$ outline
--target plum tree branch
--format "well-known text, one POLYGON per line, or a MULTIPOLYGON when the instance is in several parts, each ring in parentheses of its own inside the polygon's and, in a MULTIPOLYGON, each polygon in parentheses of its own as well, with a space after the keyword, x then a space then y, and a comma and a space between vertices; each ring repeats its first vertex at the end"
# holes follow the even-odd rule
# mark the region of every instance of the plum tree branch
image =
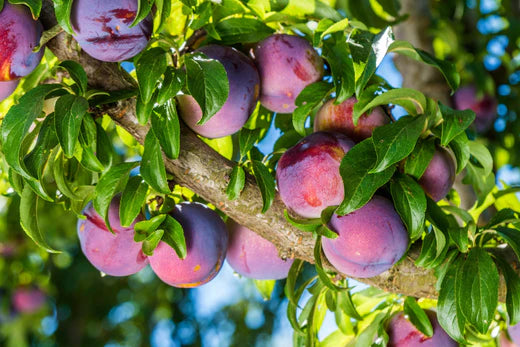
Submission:
MULTIPOLYGON (((252 177, 247 177, 245 187, 241 195, 237 200, 229 201, 225 192, 233 166, 232 162, 224 158, 207 145, 185 126, 181 128, 181 148, 179 158, 174 161, 163 156, 167 171, 174 177, 175 182, 190 189, 224 212, 239 223, 251 229, 276 245, 282 257, 295 257, 313 263, 313 255, 314 239, 311 234, 300 231, 286 221, 283 214, 285 206, 277 195, 272 206, 266 213, 262 214, 262 199, 260 191, 252 177)), ((102 90, 113 91, 136 88, 136 82, 116 64, 100 62, 79 50, 75 41, 65 33, 61 33, 48 43, 48 48, 61 60, 73 60, 79 62, 84 68, 88 76, 90 87, 102 90)), ((414 266, 414 259, 418 256, 419 248, 416 244, 404 259, 390 270, 376 277, 360 281, 387 291, 418 297, 436 297, 435 284, 436 280, 433 271, 414 266)), ((138 142, 143 143, 149 128, 138 123, 135 114, 135 99, 129 99, 105 106, 98 112, 108 114, 116 123, 135 137, 138 142)), ((45 28, 51 28, 56 22, 52 2, 45 0, 41 17, 45 28)), ((502 291, 501 298, 505 297, 502 291)))

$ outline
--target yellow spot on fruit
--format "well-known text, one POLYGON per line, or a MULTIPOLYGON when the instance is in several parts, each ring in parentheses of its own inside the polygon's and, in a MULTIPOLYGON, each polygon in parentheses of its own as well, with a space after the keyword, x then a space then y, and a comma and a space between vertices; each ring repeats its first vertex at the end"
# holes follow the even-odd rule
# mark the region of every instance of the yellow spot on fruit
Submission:
POLYGON ((288 104, 284 104, 281 106, 285 109, 289 108, 289 105, 288 104))
POLYGON ((83 232, 85 228, 85 223, 83 222, 80 226, 80 232, 83 232))
POLYGON ((195 272, 200 271, 201 267, 199 263, 198 265, 195 266, 193 271, 195 272))

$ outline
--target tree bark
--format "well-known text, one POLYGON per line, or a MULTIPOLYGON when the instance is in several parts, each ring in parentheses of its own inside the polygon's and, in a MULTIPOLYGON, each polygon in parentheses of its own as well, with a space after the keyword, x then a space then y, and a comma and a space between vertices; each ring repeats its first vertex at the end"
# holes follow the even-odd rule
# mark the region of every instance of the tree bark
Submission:
MULTIPOLYGON (((262 199, 260 191, 253 178, 248 176, 244 190, 238 199, 233 201, 228 200, 225 191, 229 181, 229 176, 234 164, 221 156, 207 145, 185 125, 181 128, 181 148, 179 158, 174 161, 163 156, 167 171, 174 177, 175 182, 190 189, 221 210, 239 223, 249 228, 276 245, 283 258, 299 258, 314 264, 313 249, 315 240, 310 233, 303 232, 290 225, 283 216, 284 205, 277 194, 272 207, 262 215, 262 199)), ((47 46, 60 60, 73 60, 82 64, 88 76, 90 88, 112 91, 136 88, 137 84, 118 64, 100 62, 78 49, 76 42, 64 32, 49 42, 47 46)), ((391 269, 380 275, 369 279, 360 279, 360 281, 387 291, 418 297, 426 297, 433 298, 437 296, 435 289, 436 278, 433 271, 414 266, 414 259, 419 255, 419 247, 416 243, 402 261, 391 269)), ((149 128, 138 123, 135 116, 135 99, 129 99, 105 106, 101 111, 107 114, 120 126, 130 133, 142 144, 149 128)), ((45 0, 41 18, 45 28, 49 29, 56 24, 53 8, 51 1, 45 0)), ((503 285, 500 298, 504 298, 503 285)), ((325 264, 328 268, 333 269, 329 264, 325 264)))

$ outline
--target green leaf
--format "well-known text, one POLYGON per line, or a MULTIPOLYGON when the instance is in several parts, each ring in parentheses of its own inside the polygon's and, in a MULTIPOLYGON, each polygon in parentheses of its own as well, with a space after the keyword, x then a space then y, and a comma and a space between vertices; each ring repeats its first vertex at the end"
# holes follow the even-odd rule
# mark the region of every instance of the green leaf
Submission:
MULTIPOLYGON (((76 146, 74 156, 80 162, 82 166, 91 171, 100 173, 104 171, 105 167, 96 156, 96 152, 100 155, 104 155, 105 149, 100 150, 97 143, 98 133, 98 128, 96 122, 88 115, 83 117, 82 126, 79 135, 79 146, 76 146)), ((100 126, 100 131, 104 133, 105 132, 100 126)))
POLYGON ((458 88, 460 81, 460 76, 456 69, 455 65, 445 60, 441 60, 436 58, 424 51, 414 47, 410 43, 403 41, 395 41, 389 47, 388 51, 398 53, 404 55, 417 61, 425 63, 438 69, 445 78, 453 92, 458 88))
POLYGON ((414 180, 408 176, 399 173, 391 180, 390 189, 395 208, 406 226, 411 240, 415 240, 420 237, 423 231, 427 203, 424 191, 420 185, 414 180))
POLYGON ((160 88, 159 89, 157 99, 157 103, 161 105, 165 103, 176 96, 185 84, 185 80, 186 78, 185 73, 181 70, 176 70, 172 67, 168 66, 164 74, 164 78, 160 88))
POLYGON ((63 68, 67 70, 70 76, 78 86, 80 93, 80 95, 84 95, 87 91, 87 83, 88 81, 86 72, 80 64, 74 61, 70 60, 62 61, 58 66, 63 68))
POLYGON ((404 168, 406 174, 410 175, 418 179, 423 175, 433 157, 435 153, 436 148, 435 143, 435 138, 431 137, 425 140, 420 140, 416 145, 413 151, 410 155, 406 160, 404 168))
POLYGON ((64 153, 68 158, 72 158, 78 139, 83 118, 87 112, 89 107, 88 102, 85 98, 69 94, 67 94, 58 99, 55 106, 55 127, 57 136, 64 153))
POLYGON ((10 3, 15 4, 22 4, 28 6, 31 11, 33 18, 36 19, 40 17, 40 13, 42 6, 42 0, 9 0, 10 3))
POLYGON ((134 239, 135 242, 142 242, 148 235, 152 233, 159 228, 166 218, 168 214, 161 214, 156 216, 155 216, 148 220, 141 221, 135 224, 134 228, 135 232, 134 239))
POLYGON ((200 28, 206 24, 208 24, 211 17, 212 11, 212 2, 203 2, 195 9, 195 14, 197 14, 197 17, 196 17, 191 21, 190 26, 191 29, 196 30, 200 28))
POLYGON ((136 117, 139 123, 139 124, 144 125, 147 123, 151 116, 153 109, 155 105, 155 100, 157 96, 158 92, 157 91, 152 95, 152 99, 149 103, 145 103, 142 99, 140 93, 137 97, 136 104, 136 117))
POLYGON ((142 252, 147 256, 151 256, 154 254, 154 250, 156 249, 164 234, 164 230, 160 229, 154 231, 146 237, 147 238, 142 241, 142 252))
POLYGON ((132 21, 131 27, 132 27, 136 25, 141 21, 147 17, 150 12, 155 1, 156 0, 138 0, 138 8, 136 16, 133 22, 132 21))
POLYGON ((215 26, 217 32, 221 39, 221 43, 225 45, 231 45, 239 43, 245 44, 246 43, 256 43, 273 34, 273 29, 257 19, 244 17, 240 18, 234 17, 219 21, 215 26))
POLYGON ((341 103, 351 96, 355 90, 355 77, 353 61, 348 46, 346 42, 341 41, 333 45, 328 44, 324 44, 323 51, 323 55, 327 60, 330 66, 331 71, 336 89, 336 103, 341 103))
POLYGON ((443 232, 438 229, 437 227, 433 227, 431 231, 426 235, 423 241, 420 256, 415 260, 415 265, 427 268, 434 268, 438 265, 443 261, 448 249, 448 244, 445 236, 443 232))
POLYGON ((478 205, 482 204, 488 195, 494 189, 495 185, 495 176, 493 172, 487 173, 486 175, 486 169, 481 167, 480 165, 476 164, 471 161, 469 161, 466 167, 466 174, 463 180, 463 183, 472 185, 478 197, 478 205))
POLYGON ((307 232, 315 232, 322 224, 321 219, 302 219, 302 220, 292 217, 287 210, 288 209, 284 209, 284 216, 287 221, 292 225, 300 230, 307 232))
POLYGON ((474 326, 480 333, 485 334, 493 320, 498 301, 498 295, 499 275, 495 264, 490 256, 483 248, 476 247, 471 249, 463 266, 461 280, 461 290, 458 294, 457 300, 459 301, 464 315, 468 322, 474 326))
POLYGON ((177 159, 180 152, 180 125, 178 116, 174 101, 168 101, 165 105, 159 106, 154 109, 152 113, 151 122, 152 128, 156 136, 165 155, 171 159, 177 159))
POLYGON ((370 139, 366 139, 349 150, 344 157, 340 165, 340 172, 344 185, 344 199, 336 211, 337 215, 344 215, 352 212, 365 205, 371 198, 377 189, 389 181, 395 171, 395 167, 390 167, 381 172, 373 174, 369 173, 371 167, 376 160, 376 155, 372 143, 370 139))
POLYGON ((245 172, 242 166, 238 165, 233 167, 230 177, 230 180, 226 190, 226 193, 229 200, 236 200, 239 196, 244 187, 245 183, 245 172))
POLYGON ((252 160, 253 171, 257 183, 261 192, 263 203, 262 213, 265 213, 269 208, 274 200, 275 192, 275 182, 273 177, 266 166, 260 161, 256 160, 252 160))
POLYGON ((179 222, 169 215, 168 214, 160 227, 165 231, 162 241, 169 245, 169 246, 173 248, 177 255, 181 259, 185 259, 187 254, 187 249, 186 242, 182 225, 179 222))
POLYGON ((141 176, 134 176, 129 179, 121 197, 119 212, 121 226, 125 227, 129 227, 140 213, 142 205, 145 203, 148 189, 148 185, 143 180, 141 176))
POLYGON ((0 129, 2 142, 2 151, 5 156, 5 160, 13 170, 27 179, 33 178, 27 171, 21 160, 21 152, 23 140, 27 135, 32 124, 37 117, 41 116, 44 100, 47 95, 56 90, 62 87, 56 84, 49 84, 47 85, 40 85, 24 94, 20 99, 18 104, 11 107, 4 118, 0 129))
POLYGON ((68 163, 59 147, 55 149, 53 154, 54 160, 52 167, 53 171, 53 176, 57 187, 60 192, 65 196, 73 200, 81 200, 82 198, 74 192, 73 188, 68 180, 71 179, 66 177, 68 173, 68 163))
POLYGON ((73 35, 74 31, 71 25, 70 21, 71 11, 73 0, 53 0, 55 13, 58 23, 68 34, 73 35))
POLYGON ((38 213, 37 209, 39 199, 28 185, 23 188, 20 204, 20 224, 27 235, 41 248, 50 253, 62 253, 49 246, 45 236, 38 226, 38 213))
POLYGON ((471 156, 478 161, 483 169, 483 175, 487 176, 488 174, 492 172, 493 168, 493 158, 489 151, 489 149, 484 145, 480 143, 471 140, 468 144, 470 151, 471 156))
POLYGON ((297 107, 293 113, 292 120, 294 128, 301 136, 306 136, 305 123, 308 116, 314 108, 321 104, 324 98, 330 93, 332 88, 330 84, 323 81, 319 81, 308 85, 300 92, 295 101, 297 107))
POLYGON ((113 197, 122 187, 126 185, 130 171, 137 166, 139 162, 126 162, 114 166, 110 168, 102 175, 97 184, 95 192, 95 197, 93 201, 93 205, 95 209, 105 222, 110 231, 112 231, 108 218, 108 209, 113 197))
POLYGON ((498 211, 497 212, 489 221, 484 228, 487 229, 491 229, 502 224, 515 223, 520 222, 519 213, 509 208, 505 208, 498 211))
POLYGON ((416 90, 407 88, 401 88, 399 89, 391 89, 382 94, 378 95, 365 104, 360 101, 354 106, 353 120, 354 124, 357 124, 358 119, 366 112, 374 107, 382 105, 395 104, 402 106, 411 115, 424 114, 427 107, 426 97, 420 92, 416 90))
POLYGON ((258 141, 261 133, 261 128, 251 130, 246 128, 242 128, 239 133, 239 147, 241 158, 244 158, 247 154, 253 147, 258 141))
POLYGON ((461 133, 450 142, 449 146, 453 151, 456 159, 457 167, 456 173, 458 174, 465 168, 470 157, 469 141, 465 133, 461 133))
POLYGON ((145 104, 150 103, 158 81, 167 68, 167 58, 166 53, 162 48, 156 47, 146 51, 140 56, 135 65, 137 78, 139 85, 140 93, 142 101, 145 104))
POLYGON ((416 328, 425 335, 429 337, 433 336, 433 328, 429 319, 427 315, 421 307, 417 303, 415 299, 411 297, 406 297, 404 304, 404 312, 409 318, 409 319, 416 328))
POLYGON ((496 230, 499 235, 504 239, 513 250, 519 259, 520 259, 520 230, 504 227, 497 227, 496 230))
POLYGON ((272 293, 274 289, 275 283, 276 285, 276 280, 253 280, 256 287, 262 296, 264 300, 270 300, 271 298, 272 293))
POLYGON ((426 117, 422 116, 415 117, 406 116, 401 118, 397 121, 384 126, 379 127, 375 129, 372 136, 372 140, 377 157, 376 163, 369 173, 376 173, 385 170, 392 165, 407 157, 413 151, 418 139, 425 127, 426 117))
POLYGON ((201 108, 203 116, 197 125, 202 125, 207 122, 210 118, 218 112, 227 100, 229 91, 229 83, 226 72, 222 64, 216 60, 210 59, 202 53, 194 53, 185 56, 185 60, 187 77, 187 86, 190 93, 197 102, 201 108))
POLYGON ((495 259, 496 259, 506 283, 507 292, 506 295, 506 306, 509 318, 508 324, 512 326, 516 324, 520 321, 520 278, 518 275, 508 263, 508 262, 498 255, 495 259))
POLYGON ((382 323, 385 318, 386 318, 387 314, 381 311, 374 319, 357 337, 356 340, 355 347, 364 347, 371 346, 382 323))
POLYGON ((471 110, 465 110, 461 111, 452 109, 446 106, 439 102, 439 107, 442 114, 444 120, 441 124, 441 145, 446 146, 455 138, 460 134, 466 130, 473 122, 475 118, 475 113, 471 110))
POLYGON ((450 228, 449 233, 448 232, 449 237, 457 247, 458 248, 460 252, 465 253, 468 251, 468 248, 470 244, 468 237, 468 232, 469 224, 464 227, 458 227, 450 228))
POLYGON ((160 144, 155 134, 153 129, 150 129, 145 139, 143 156, 142 156, 140 172, 144 180, 156 191, 165 194, 169 194, 170 190, 168 185, 165 166, 162 155, 160 144))
POLYGON ((464 265, 464 263, 460 257, 450 265, 441 285, 437 305, 437 317, 440 325, 453 339, 461 343, 465 343, 464 333, 465 319, 460 307, 457 302, 457 298, 462 294, 468 295, 468 293, 459 293, 460 287, 456 285, 456 276, 458 269, 464 265))
POLYGON ((24 164, 33 177, 36 177, 41 180, 45 166, 53 149, 58 143, 58 142, 54 128, 54 115, 53 113, 45 118, 40 129, 36 143, 33 148, 24 159, 24 164))

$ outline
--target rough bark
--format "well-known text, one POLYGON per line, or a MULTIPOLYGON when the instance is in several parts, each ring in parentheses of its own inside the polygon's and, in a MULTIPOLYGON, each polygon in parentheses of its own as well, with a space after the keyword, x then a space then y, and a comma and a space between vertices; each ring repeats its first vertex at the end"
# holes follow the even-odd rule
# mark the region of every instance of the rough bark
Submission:
MULTIPOLYGON (((221 156, 208 146, 185 126, 181 129, 181 150, 178 160, 164 159, 167 171, 174 177, 175 182, 190 189, 213 204, 239 223, 251 229, 275 244, 279 250, 281 256, 290 258, 295 257, 313 263, 313 252, 314 240, 311 234, 302 232, 289 224, 282 215, 285 207, 278 195, 266 214, 261 214, 262 204, 261 193, 253 178, 248 177, 244 190, 238 200, 228 201, 225 193, 233 163, 221 156)), ((99 62, 78 49, 77 45, 73 39, 65 33, 62 33, 48 43, 48 48, 61 60, 69 59, 80 62, 87 72, 90 87, 109 91, 122 90, 136 87, 135 81, 116 64, 99 62)), ((420 250, 416 244, 401 262, 390 270, 373 278, 359 280, 365 283, 375 286, 387 291, 418 297, 436 297, 435 285, 436 279, 432 271, 416 267, 413 262, 420 250)), ((149 127, 138 124, 135 115, 135 100, 129 99, 104 107, 102 111, 110 116, 117 123, 135 137, 142 144, 149 127)), ((46 29, 53 26, 56 22, 51 2, 45 0, 41 18, 46 29)))

